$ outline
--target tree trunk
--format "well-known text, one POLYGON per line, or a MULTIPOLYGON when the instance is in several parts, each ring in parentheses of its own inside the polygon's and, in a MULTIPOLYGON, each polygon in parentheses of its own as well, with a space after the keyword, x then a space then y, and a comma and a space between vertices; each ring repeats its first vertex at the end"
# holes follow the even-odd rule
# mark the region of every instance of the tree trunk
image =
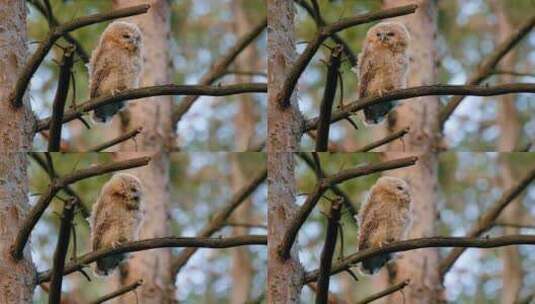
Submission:
POLYGON ((269 0, 267 4, 268 20, 268 138, 267 145, 268 157, 268 273, 268 303, 298 303, 302 287, 303 269, 298 258, 296 247, 294 246, 289 259, 283 261, 278 254, 278 247, 289 222, 295 214, 296 206, 295 201, 296 197, 295 162, 294 155, 290 152, 297 150, 300 134, 301 117, 298 109, 295 91, 292 95, 289 108, 281 109, 277 103, 277 97, 288 70, 296 59, 294 18, 295 12, 293 1, 283 0, 269 0))
MULTIPOLYGON (((237 247, 232 250, 232 266, 231 270, 232 284, 232 288, 230 299, 230 304, 240 304, 245 303, 250 298, 250 294, 253 278, 253 267, 251 263, 250 250, 246 247, 237 247)), ((236 151, 246 151, 251 144, 255 130, 256 115, 254 101, 250 95, 239 95, 239 109, 234 119, 235 133, 235 147, 236 151)), ((233 32, 240 37, 246 34, 252 25, 244 10, 245 0, 233 0, 231 4, 231 9, 234 15, 233 32)), ((233 192, 235 192, 242 188, 247 182, 247 178, 241 167, 237 153, 229 155, 231 166, 231 184, 233 192)), ((257 60, 256 50, 253 43, 241 55, 236 58, 234 66, 237 71, 254 69, 253 65, 257 60)), ((246 223, 251 222, 251 200, 249 198, 233 212, 232 218, 235 222, 246 223)), ((242 227, 234 227, 231 233, 235 236, 244 235, 248 233, 249 229, 242 227)), ((251 82, 252 76, 236 75, 236 83, 240 83, 251 82)))
MULTIPOLYGON (((117 157, 122 159, 144 155, 149 155, 153 157, 149 165, 132 171, 143 183, 145 198, 145 208, 144 219, 140 231, 139 239, 168 236, 168 204, 170 200, 169 185, 169 174, 170 162, 167 150, 172 146, 173 136, 171 117, 172 97, 166 96, 150 97, 150 102, 145 99, 128 103, 127 109, 121 116, 120 127, 123 132, 143 125, 143 132, 137 137, 136 142, 129 141, 121 144, 120 151, 144 151, 139 153, 118 153, 117 157)), ((169 14, 170 10, 168 2, 164 0, 151 0, 149 13, 129 18, 139 26, 143 34, 144 52, 144 67, 140 86, 160 85, 170 83, 169 69, 168 38, 170 34, 169 14)), ((121 286, 130 284, 139 279, 144 280, 139 297, 140 303, 174 303, 174 278, 170 275, 171 261, 171 248, 136 252, 126 266, 122 268, 119 280, 121 286)), ((125 7, 145 3, 147 0, 114 0, 113 4, 115 8, 125 7)), ((121 298, 122 303, 136 303, 136 297, 133 293, 121 298)))
POLYGON ((7 152, 19 152, 30 151, 32 145, 33 133, 33 126, 34 118, 32 113, 28 94, 25 94, 22 107, 16 109, 7 102, 7 99, 18 78, 18 76, 26 63, 28 50, 26 45, 27 41, 26 16, 26 2, 22 0, 5 0, 0 6, 0 153, 7 152))
MULTIPOLYGON (((416 165, 390 174, 404 179, 411 185, 413 222, 407 237, 412 238, 430 237, 435 235, 435 221, 437 217, 436 205, 438 184, 436 147, 439 140, 438 126, 439 118, 439 99, 434 96, 425 96, 413 101, 403 103, 390 116, 387 123, 388 132, 393 132, 410 125, 410 132, 403 141, 397 141, 389 145, 385 154, 386 160, 416 154, 420 156, 416 165)), ((439 262, 439 252, 437 247, 404 252, 396 263, 383 272, 377 280, 384 287, 397 283, 408 278, 412 279, 410 285, 405 288, 403 293, 396 293, 386 299, 386 303, 439 303, 443 300, 443 290, 438 270, 439 262)), ((416 13, 396 19, 402 21, 407 27, 411 36, 411 41, 409 49, 410 63, 408 87, 435 84, 437 79, 436 60, 437 13, 436 0, 421 0, 416 2, 419 6, 416 13)), ((415 2, 406 0, 384 0, 385 8, 409 4, 415 2)))
POLYGON ((32 127, 33 120, 28 95, 24 98, 22 107, 18 109, 14 108, 6 101, 27 58, 26 6, 24 0, 6 0, 0 7, 0 156, 0 290, 0 303, 31 303, 34 287, 35 269, 31 257, 31 247, 29 243, 25 247, 23 260, 17 261, 13 260, 10 253, 10 248, 29 209, 28 198, 27 158, 25 153, 12 153, 30 150, 33 136, 32 127))
MULTIPOLYGON (((500 128, 500 134, 497 150, 501 152, 510 152, 514 151, 518 145, 520 135, 521 127, 515 103, 515 95, 509 94, 500 96, 499 97, 498 105, 499 109, 497 116, 498 124, 500 128)), ((515 303, 522 287, 523 280, 522 259, 517 246, 509 246, 501 249, 502 267, 502 282, 501 303, 515 303)), ((511 35, 513 28, 509 21, 501 1, 493 1, 491 3, 492 9, 497 18, 497 36, 496 43, 498 44, 511 35)), ((499 160, 500 173, 500 181, 503 189, 508 189, 517 184, 517 181, 507 158, 502 155, 499 160)), ((521 199, 518 198, 506 207, 500 218, 503 222, 510 223, 520 223, 523 213, 521 199)), ((516 59, 514 49, 509 54, 502 59, 501 66, 505 69, 514 70, 515 63, 516 59)), ((500 75, 500 83, 510 83, 514 82, 514 77, 507 75, 500 75)), ((504 227, 504 234, 518 234, 520 229, 513 227, 504 227)))

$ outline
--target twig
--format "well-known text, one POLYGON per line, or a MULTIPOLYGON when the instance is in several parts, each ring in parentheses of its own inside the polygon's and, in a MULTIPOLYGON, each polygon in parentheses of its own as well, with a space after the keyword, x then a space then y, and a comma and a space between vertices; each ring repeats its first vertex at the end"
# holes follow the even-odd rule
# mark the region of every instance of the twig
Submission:
MULTIPOLYGON (((331 185, 330 188, 332 192, 338 196, 343 198, 343 203, 346 208, 350 213, 353 220, 357 212, 353 203, 347 194, 343 191, 336 185, 331 185)), ((319 173, 321 174, 315 176, 319 179, 324 178, 326 175, 324 171, 320 169, 320 172, 316 169, 312 160, 307 154, 303 152, 296 153, 316 174, 319 173)))
MULTIPOLYGON (((223 238, 185 237, 165 237, 134 241, 125 243, 113 248, 106 248, 91 252, 80 256, 76 262, 70 262, 65 266, 64 275, 74 272, 97 260, 108 256, 157 248, 180 248, 184 247, 205 248, 229 248, 241 246, 256 245, 267 245, 267 236, 263 235, 248 235, 223 238)), ((50 270, 39 274, 38 281, 40 283, 50 280, 51 274, 50 270)))
MULTIPOLYGON (((267 176, 267 170, 263 169, 259 174, 255 176, 251 182, 243 187, 231 197, 222 209, 220 209, 197 235, 199 237, 209 237, 220 229, 225 226, 226 221, 234 210, 251 195, 266 178, 267 176)), ((173 278, 189 260, 196 251, 196 248, 188 248, 183 250, 180 254, 173 258, 172 267, 171 265, 173 278)))
POLYGON ((151 6, 148 4, 143 4, 113 11, 108 13, 96 14, 78 18, 72 21, 61 24, 50 29, 50 31, 40 44, 34 54, 30 57, 22 71, 13 89, 8 98, 8 102, 15 107, 20 107, 22 104, 22 98, 33 75, 57 39, 64 35, 64 34, 82 27, 114 19, 146 13, 151 6))
MULTIPOLYGON (((63 120, 64 123, 75 119, 85 113, 102 106, 118 102, 154 96, 169 95, 188 95, 223 96, 248 93, 267 93, 267 84, 263 83, 244 83, 239 84, 220 86, 192 85, 174 85, 172 84, 146 87, 134 89, 125 90, 113 95, 106 95, 97 97, 89 100, 77 106, 76 108, 65 113, 63 120)), ((47 129, 50 119, 49 117, 38 121, 36 132, 47 129)))
POLYGON ((141 126, 121 135, 116 138, 101 144, 88 150, 88 151, 95 152, 99 152, 113 146, 128 140, 135 137, 140 133, 142 132, 143 128, 141 126))
POLYGON ((320 152, 326 152, 328 149, 330 123, 330 119, 333 105, 336 94, 338 81, 338 70, 340 66, 342 47, 341 45, 337 45, 331 53, 328 64, 324 93, 320 107, 319 123, 317 135, 315 151, 320 152))
MULTIPOLYGON (((355 66, 357 63, 357 57, 351 49, 348 43, 344 40, 336 33, 333 33, 330 37, 335 43, 343 46, 343 50, 351 65, 351 66, 355 66)), ((321 27, 326 25, 326 22, 320 15, 318 19, 314 18, 314 9, 304 0, 295 0, 295 2, 305 9, 307 12, 313 19, 316 23, 317 27, 321 27)))
MULTIPOLYGON (((466 235, 468 237, 477 237, 492 227, 494 222, 505 208, 535 179, 535 168, 532 168, 530 172, 518 182, 518 184, 505 191, 499 199, 491 205, 491 207, 480 216, 476 222, 471 228, 466 235)), ((465 250, 461 248, 454 249, 440 262, 440 273, 443 277, 448 272, 459 257, 465 250)))
POLYGON ((67 253, 69 242, 72 222, 77 201, 74 198, 66 202, 63 209, 57 244, 53 259, 53 264, 51 282, 49 288, 49 303, 61 303, 61 291, 64 267, 65 265, 65 258, 67 253))
MULTIPOLYGON (((210 85, 222 76, 230 65, 240 53, 262 33, 267 26, 267 18, 264 18, 259 24, 253 27, 251 31, 236 41, 235 45, 231 48, 213 64, 210 70, 205 74, 202 77, 199 81, 199 85, 210 85)), ((182 99, 178 106, 173 111, 172 120, 175 127, 184 114, 188 111, 199 96, 189 96, 182 99)))
POLYGON ((141 279, 131 284, 117 290, 111 293, 101 297, 89 303, 92 304, 100 304, 112 299, 116 298, 120 296, 136 289, 143 284, 143 280, 141 279))
MULTIPOLYGON (((28 0, 42 15, 46 17, 49 24, 49 28, 54 28, 60 24, 56 17, 54 15, 52 10, 47 6, 47 8, 43 7, 39 1, 35 0, 28 0)), ((79 41, 74 38, 70 33, 64 33, 63 38, 69 43, 75 45, 75 51, 84 63, 89 63, 89 56, 79 41)))
MULTIPOLYGON (((72 197, 73 197, 79 202, 78 204, 84 218, 86 218, 90 216, 90 212, 86 206, 84 204, 80 196, 68 185, 61 189, 67 194, 72 197)), ((31 152, 29 152, 29 156, 45 171, 46 171, 49 176, 50 180, 52 180, 59 177, 58 176, 55 172, 49 172, 49 171, 44 159, 41 157, 39 153, 31 152)))
POLYGON ((313 191, 309 195, 304 203, 298 210, 296 214, 289 224, 286 232, 279 246, 279 254, 282 259, 288 259, 290 255, 290 251, 299 230, 310 214, 325 191, 332 185, 338 184, 351 179, 379 172, 411 166, 415 164, 418 158, 414 156, 412 157, 402 158, 388 161, 376 164, 368 165, 344 170, 334 175, 323 178, 316 184, 313 191))
MULTIPOLYGON (((531 31, 535 24, 535 15, 533 15, 524 23, 509 37, 499 45, 498 45, 494 51, 485 57, 476 71, 468 79, 467 84, 475 85, 480 83, 489 76, 491 75, 494 69, 500 60, 531 31)), ((446 122, 464 98, 464 97, 453 97, 441 111, 440 116, 440 128, 443 129, 446 122)))
POLYGON ((278 100, 278 104, 283 108, 289 107, 289 101, 299 78, 319 48, 326 39, 333 34, 348 28, 362 24, 384 19, 410 14, 415 12, 417 8, 417 5, 413 4, 379 11, 342 19, 338 21, 318 28, 318 30, 315 35, 302 54, 298 58, 290 69, 288 73, 282 88, 279 93, 278 100))
POLYGON ((367 152, 381 146, 391 142, 404 136, 410 131, 410 127, 406 127, 402 129, 387 136, 382 139, 378 140, 363 147, 355 151, 356 152, 367 152))
POLYGON ((400 290, 401 290, 406 287, 410 283, 410 279, 407 279, 397 284, 391 286, 382 291, 375 294, 369 296, 356 303, 358 304, 366 304, 389 295, 400 290))
POLYGON ((115 162, 109 164, 90 167, 90 168, 79 170, 67 175, 53 179, 45 193, 41 196, 24 221, 12 246, 12 255, 16 261, 23 258, 23 250, 27 242, 31 232, 57 192, 66 186, 84 179, 113 172, 147 165, 151 158, 149 157, 142 157, 115 162))
POLYGON ((50 122, 50 127, 48 149, 49 152, 59 152, 60 150, 61 135, 63 123, 62 122, 65 106, 68 94, 71 75, 71 70, 73 65, 74 53, 73 55, 74 47, 69 45, 64 52, 61 60, 56 93, 53 104, 52 115, 50 122))
MULTIPOLYGON (((436 247, 441 248, 445 247, 480 248, 493 248, 514 245, 535 245, 535 235, 510 235, 501 237, 489 238, 446 237, 435 237, 414 239, 394 242, 379 248, 371 248, 357 252, 334 264, 331 269, 331 275, 339 273, 355 265, 365 259, 384 254, 424 248, 436 247)), ((319 270, 315 270, 306 273, 304 281, 306 283, 316 281, 319 275, 319 270)))
POLYGON ((226 225, 228 226, 239 227, 252 228, 256 228, 267 229, 267 225, 263 224, 248 223, 234 222, 228 222, 227 220, 226 225))
POLYGON ((535 73, 528 73, 515 71, 509 70, 495 70, 491 72, 494 75, 509 75, 523 77, 535 77, 535 73))
MULTIPOLYGON (((500 95, 512 93, 535 93, 535 84, 531 83, 513 83, 511 84, 504 84, 493 86, 463 85, 439 85, 421 86, 391 91, 379 97, 375 96, 366 97, 348 104, 344 106, 344 109, 333 112, 331 119, 331 123, 333 123, 351 116, 352 114, 369 106, 395 100, 409 99, 415 97, 434 95, 456 95, 489 96, 500 95)), ((304 130, 305 132, 318 128, 319 118, 314 118, 305 122, 304 130)))
POLYGON ((317 283, 316 298, 316 304, 328 303, 327 302, 329 294, 330 269, 332 264, 332 260, 336 244, 338 232, 338 228, 341 212, 341 197, 331 203, 330 213, 328 217, 328 221, 324 247, 323 248, 320 259, 320 272, 317 283))

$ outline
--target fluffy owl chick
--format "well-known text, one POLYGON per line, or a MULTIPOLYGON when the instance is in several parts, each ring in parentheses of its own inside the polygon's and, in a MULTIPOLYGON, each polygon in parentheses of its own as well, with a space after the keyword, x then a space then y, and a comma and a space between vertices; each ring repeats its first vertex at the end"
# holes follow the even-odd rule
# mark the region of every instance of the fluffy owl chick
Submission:
MULTIPOLYGON (((117 21, 110 23, 101 36, 99 43, 92 53, 88 67, 89 71, 89 85, 90 97, 93 98, 109 94, 114 94, 123 90, 138 87, 142 69, 143 62, 142 53, 142 34, 138 26, 132 23, 121 21, 117 21)), ((93 117, 94 121, 102 123, 109 121, 114 114, 124 107, 124 101, 111 104, 105 105, 94 110, 93 117)))
MULTIPOLYGON (((359 99, 369 96, 382 96, 385 92, 406 87, 408 66, 409 64, 408 48, 410 41, 409 33, 403 24, 395 22, 382 22, 370 28, 367 33, 362 50, 358 57, 358 64, 357 69, 359 81, 358 95, 359 99)), ((394 108, 396 101, 392 101, 367 107, 364 110, 365 121, 369 124, 374 124, 382 121, 388 112, 394 108)))
MULTIPOLYGON (((410 223, 410 210, 411 198, 408 184, 403 179, 392 177, 381 177, 371 189, 368 199, 362 206, 359 212, 359 239, 358 250, 380 247, 392 242, 403 239, 410 223)), ((361 268, 362 272, 366 274, 374 274, 393 257, 390 253, 363 260, 361 268)))
MULTIPOLYGON (((97 200, 93 206, 90 222, 91 228, 91 238, 92 250, 114 247, 124 242, 136 240, 138 236, 138 230, 142 217, 142 189, 141 184, 138 178, 132 175, 123 173, 119 173, 114 175, 103 187, 97 200)), ((100 259, 96 261, 95 273, 99 275, 108 275, 127 256, 124 254, 119 254, 100 259)))

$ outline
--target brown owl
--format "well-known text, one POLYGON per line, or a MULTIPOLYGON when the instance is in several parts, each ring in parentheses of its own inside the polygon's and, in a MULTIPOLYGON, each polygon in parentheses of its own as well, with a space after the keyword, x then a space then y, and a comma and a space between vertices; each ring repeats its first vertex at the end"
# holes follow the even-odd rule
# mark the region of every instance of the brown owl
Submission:
MULTIPOLYGON (((138 87, 142 69, 143 62, 142 53, 142 34, 138 26, 133 23, 121 21, 114 21, 106 28, 101 37, 98 45, 92 53, 88 67, 89 71, 89 85, 90 97, 93 98, 103 95, 114 94, 123 90, 138 87)), ((94 121, 103 123, 109 121, 114 114, 124 107, 124 102, 118 102, 100 107, 94 110, 93 117, 94 121)))
MULTIPOLYGON (((380 178, 370 190, 369 198, 362 206, 359 212, 359 237, 358 250, 380 247, 386 244, 404 239, 411 220, 410 210, 411 200, 409 185, 403 180, 399 178, 386 176, 380 178)), ((374 274, 386 263, 392 258, 392 254, 386 254, 377 256, 362 261, 361 269, 364 274, 374 274)))
MULTIPOLYGON (((105 248, 113 247, 125 242, 136 240, 138 236, 138 230, 142 217, 142 188, 141 183, 138 178, 132 175, 124 173, 120 173, 114 175, 103 187, 99 196, 93 207, 90 221, 91 229, 91 242, 93 251, 105 248)), ((120 254, 97 260, 96 264, 95 273, 99 275, 108 275, 127 256, 124 254, 120 254)))
MULTIPOLYGON (((369 96, 381 96, 386 92, 397 89, 405 88, 407 84, 407 74, 409 62, 409 57, 407 52, 410 41, 409 33, 403 24, 395 22, 382 22, 372 27, 367 33, 366 38, 363 44, 362 51, 358 57, 358 63, 357 70, 359 79, 358 98, 363 98, 369 96)), ((365 121, 370 124, 374 124, 382 121, 388 112, 394 108, 396 102, 393 101, 370 106, 364 109, 365 121)))

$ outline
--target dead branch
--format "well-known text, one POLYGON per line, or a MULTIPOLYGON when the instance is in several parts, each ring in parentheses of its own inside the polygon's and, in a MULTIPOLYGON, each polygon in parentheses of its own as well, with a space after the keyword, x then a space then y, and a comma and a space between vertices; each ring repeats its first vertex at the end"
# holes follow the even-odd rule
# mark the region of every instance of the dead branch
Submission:
POLYGON ((376 148, 382 146, 400 138, 404 136, 410 131, 410 127, 406 127, 385 137, 369 144, 355 151, 356 152, 367 152, 376 148))
POLYGON ((131 284, 125 286, 111 293, 101 297, 91 302, 90 304, 100 304, 102 303, 118 297, 136 289, 143 284, 143 280, 141 279, 131 284))
POLYGON ((393 285, 389 287, 384 290, 377 293, 369 296, 363 299, 356 304, 366 304, 374 301, 389 295, 400 290, 401 290, 406 287, 410 283, 410 279, 407 279, 397 284, 393 285))
POLYGON ((119 136, 116 138, 101 144, 88 150, 88 151, 93 152, 99 152, 113 146, 128 140, 132 138, 135 138, 138 134, 142 132, 143 128, 144 127, 140 126, 136 128, 119 136))

